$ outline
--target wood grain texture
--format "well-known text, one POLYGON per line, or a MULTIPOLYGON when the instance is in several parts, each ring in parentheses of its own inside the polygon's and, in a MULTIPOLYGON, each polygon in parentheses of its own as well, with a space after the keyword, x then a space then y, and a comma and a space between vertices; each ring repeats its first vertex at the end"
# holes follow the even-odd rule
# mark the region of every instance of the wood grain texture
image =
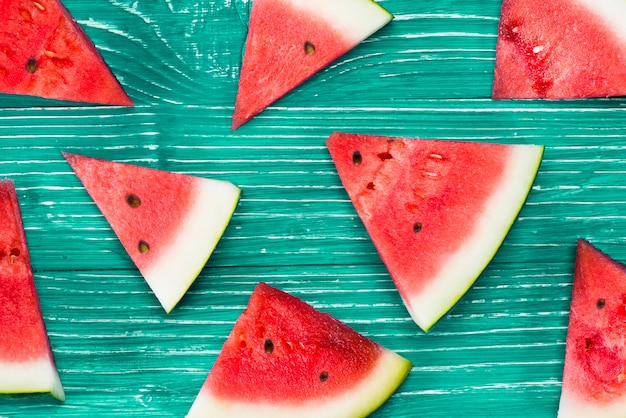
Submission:
POLYGON ((112 417, 143 416, 182 417, 186 413, 255 284, 261 280, 297 295, 413 361, 414 369, 398 392, 373 416, 380 417, 448 417, 461 411, 468 417, 553 417, 556 413, 560 391, 576 238, 584 237, 619 260, 626 261, 626 155, 625 102, 623 98, 554 102, 533 101, 492 102, 490 96, 500 2, 493 0, 479 2, 383 0, 379 3, 396 16, 393 22, 234 133, 229 129, 250 7, 250 1, 142 0, 65 0, 65 4, 93 40, 136 104, 136 108, 86 107, 25 97, 0 95, 0 177, 10 177, 16 182, 45 318, 67 397, 63 405, 44 395, 0 396, 0 417, 112 417), (336 130, 388 135, 546 145, 545 158, 528 201, 495 259, 462 301, 426 335, 410 319, 342 186, 323 142, 336 130), (241 202, 217 250, 186 297, 170 315, 164 313, 83 188, 60 155, 61 150, 230 181, 242 188, 241 202))

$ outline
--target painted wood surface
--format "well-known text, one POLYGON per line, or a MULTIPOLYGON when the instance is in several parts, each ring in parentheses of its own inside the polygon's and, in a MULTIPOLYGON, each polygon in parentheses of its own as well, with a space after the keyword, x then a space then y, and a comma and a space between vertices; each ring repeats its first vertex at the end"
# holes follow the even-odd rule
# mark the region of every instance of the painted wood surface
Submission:
POLYGON ((0 396, 0 417, 113 417, 144 416, 182 417, 186 413, 255 284, 261 280, 290 292, 353 326, 358 331, 414 361, 414 368, 400 390, 373 416, 380 417, 494 417, 555 417, 559 398, 576 238, 583 236, 618 260, 626 261, 626 157, 625 102, 623 98, 554 102, 492 102, 490 98, 500 1, 463 2, 453 1, 379 0, 396 17, 388 26, 234 133, 229 130, 250 4, 240 0, 65 0, 65 4, 88 33, 135 102, 136 108, 78 106, 32 98, 0 95, 0 177, 12 177, 17 186, 43 310, 67 397, 63 405, 44 395, 0 396), (338 179, 323 141, 335 130, 376 134, 546 145, 545 157, 529 200, 496 257, 463 300, 427 334, 420 331, 408 315, 338 179), (61 155, 62 150, 196 175, 230 180, 242 188, 241 202, 215 254, 180 305, 170 315, 165 314, 61 155))

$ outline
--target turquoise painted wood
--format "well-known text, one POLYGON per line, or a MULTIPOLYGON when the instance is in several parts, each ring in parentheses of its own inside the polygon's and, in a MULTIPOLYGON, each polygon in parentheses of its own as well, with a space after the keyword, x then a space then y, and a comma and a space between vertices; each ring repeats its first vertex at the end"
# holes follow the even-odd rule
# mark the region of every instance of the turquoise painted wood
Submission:
POLYGON ((556 102, 492 102, 490 96, 500 1, 463 2, 451 1, 379 0, 396 17, 388 26, 234 133, 229 129, 251 2, 238 0, 65 0, 65 4, 86 31, 138 106, 133 109, 75 105, 32 98, 0 95, 0 175, 16 181, 45 319, 68 399, 63 405, 44 395, 0 396, 0 417, 182 417, 186 413, 256 282, 262 280, 297 295, 413 361, 415 366, 399 391, 373 416, 380 417, 449 417, 461 411, 466 417, 555 417, 559 400, 576 238, 585 237, 618 260, 626 261, 626 101, 622 98, 556 102), (323 141, 335 130, 446 139, 545 144, 545 158, 530 197, 498 254, 466 297, 426 335, 413 324, 339 181, 323 141), (242 188, 241 202, 213 257, 180 305, 170 315, 165 314, 61 155, 61 150, 231 181, 242 188))

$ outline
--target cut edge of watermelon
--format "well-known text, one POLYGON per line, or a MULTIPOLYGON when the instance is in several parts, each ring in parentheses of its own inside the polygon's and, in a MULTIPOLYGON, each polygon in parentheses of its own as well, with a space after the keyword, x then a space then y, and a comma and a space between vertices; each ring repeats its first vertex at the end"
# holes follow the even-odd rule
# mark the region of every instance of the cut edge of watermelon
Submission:
POLYGON ((540 145, 510 145, 512 150, 502 184, 486 203, 484 211, 477 221, 475 228, 476 233, 447 261, 446 266, 421 294, 403 300, 412 318, 426 332, 455 305, 471 287, 496 254, 522 208, 535 180, 543 155, 544 147, 540 145))
POLYGON ((316 418, 320 416, 320 411, 327 411, 323 416, 341 418, 349 416, 367 416, 382 405, 400 386, 406 378, 412 367, 412 363, 407 359, 388 349, 381 347, 381 355, 376 365, 369 375, 365 376, 359 384, 340 396, 328 400, 312 399, 309 403, 297 404, 247 403, 224 400, 212 395, 209 391, 202 388, 185 418, 201 418, 206 416, 206 411, 214 411, 216 416, 253 416, 259 418, 289 417, 310 418, 316 418))
POLYGON ((171 311, 181 299, 200 273, 212 254, 228 225, 236 208, 240 195, 240 189, 229 181, 202 178, 198 178, 198 194, 193 205, 181 226, 176 240, 162 255, 159 262, 141 272, 155 295, 167 313, 171 311), (187 277, 189 280, 172 280, 173 277, 187 277), (170 260, 177 260, 173 264, 170 260))
POLYGON ((0 362, 0 369, 3 377, 0 381, 0 393, 7 394, 36 393, 49 393, 55 398, 60 401, 65 401, 65 393, 54 361, 50 354, 48 357, 30 361, 13 363, 9 362, 0 362))

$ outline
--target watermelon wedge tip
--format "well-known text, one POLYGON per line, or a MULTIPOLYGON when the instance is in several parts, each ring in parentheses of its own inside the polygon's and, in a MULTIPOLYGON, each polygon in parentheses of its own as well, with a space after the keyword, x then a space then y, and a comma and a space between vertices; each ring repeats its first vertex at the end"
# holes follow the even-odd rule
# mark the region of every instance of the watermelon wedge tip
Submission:
POLYGON ((372 341, 326 313, 318 311, 300 299, 263 283, 259 283, 251 295, 248 306, 236 322, 217 359, 188 413, 187 418, 221 417, 225 418, 251 416, 262 418, 286 417, 319 418, 353 418, 367 416, 385 402, 404 381, 412 366, 410 361, 372 341))
POLYGON ((68 153, 62 153, 65 158, 118 237, 120 241, 165 310, 169 313, 183 296, 201 271, 217 245, 231 218, 239 199, 240 189, 230 182, 187 175, 68 153))
POLYGON ((30 258, 15 186, 11 180, 0 180, 0 393, 6 394, 25 393, 43 393, 48 392, 59 401, 65 401, 65 393, 58 372, 48 337, 30 262, 30 258))
POLYGON ((466 293, 494 256, 515 220, 530 191, 543 155, 543 147, 536 145, 516 145, 390 137, 336 132, 327 139, 327 146, 342 183, 414 321, 426 332, 466 293))

